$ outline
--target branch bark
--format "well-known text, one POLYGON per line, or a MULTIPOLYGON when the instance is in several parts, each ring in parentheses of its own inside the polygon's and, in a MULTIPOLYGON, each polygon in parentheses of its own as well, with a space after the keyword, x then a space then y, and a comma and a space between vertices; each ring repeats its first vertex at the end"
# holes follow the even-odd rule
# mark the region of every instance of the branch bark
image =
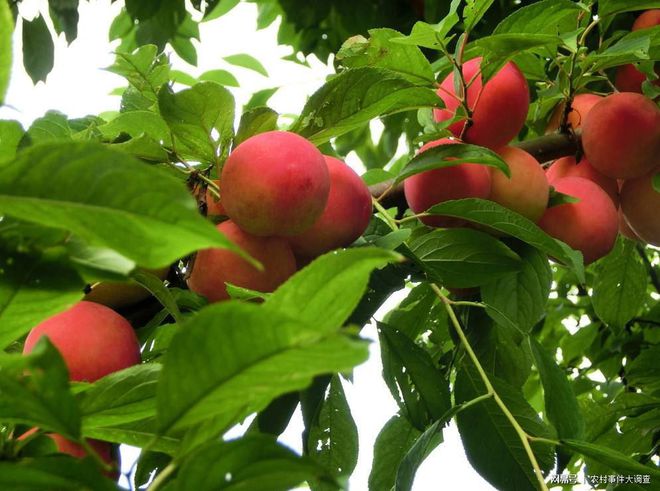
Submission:
MULTIPOLYGON (((575 133, 554 133, 529 140, 513 144, 513 145, 526 151, 532 155, 541 163, 548 162, 564 156, 575 155, 581 151, 581 133, 578 129, 575 133)), ((405 199, 403 193, 403 184, 398 184, 394 188, 387 192, 381 203, 385 208, 396 206, 405 206, 405 199)), ((391 187, 392 181, 386 181, 369 187, 372 196, 378 199, 383 193, 391 187)))

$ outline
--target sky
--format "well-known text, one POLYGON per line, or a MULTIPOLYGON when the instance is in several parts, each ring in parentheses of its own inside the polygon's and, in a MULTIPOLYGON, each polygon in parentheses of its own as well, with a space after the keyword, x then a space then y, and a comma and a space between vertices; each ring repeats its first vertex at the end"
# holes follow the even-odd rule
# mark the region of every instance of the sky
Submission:
MULTIPOLYGON (((21 30, 17 28, 14 41, 15 60, 5 106, 0 108, 0 119, 16 119, 26 126, 50 109, 56 109, 74 118, 119 109, 119 97, 110 95, 113 89, 124 86, 126 82, 122 78, 102 69, 113 63, 112 45, 108 43, 107 33, 110 23, 124 2, 110 4, 110 0, 97 0, 92 3, 80 2, 79 38, 68 47, 62 35, 56 42, 55 65, 46 82, 34 86, 22 67, 20 52, 21 30)), ((208 70, 222 68, 230 70, 240 82, 241 88, 230 88, 239 105, 245 103, 255 91, 273 87, 281 87, 268 104, 282 114, 299 114, 307 97, 320 87, 332 69, 313 57, 308 58, 310 69, 281 58, 292 53, 291 48, 277 45, 277 23, 262 31, 256 31, 256 8, 254 4, 241 3, 225 17, 200 25, 202 43, 198 43, 198 67, 191 66, 172 54, 173 67, 196 76, 208 70), (224 56, 246 52, 257 58, 267 69, 269 76, 265 77, 249 70, 232 66, 223 61, 224 56)), ((381 377, 382 368, 375 327, 368 324, 361 334, 372 341, 369 361, 355 369, 352 383, 344 382, 344 387, 359 433, 359 460, 350 482, 351 490, 366 491, 371 464, 373 444, 381 428, 397 411, 397 407, 381 377)), ((453 422, 444 432, 444 442, 426 460, 417 473, 413 491, 431 491, 445 489, 467 491, 486 491, 494 489, 474 471, 467 460, 453 422)), ((290 426, 279 440, 297 452, 301 451, 300 434, 303 428, 301 416, 297 412, 290 426)), ((21 13, 31 19, 38 11, 47 12, 46 0, 24 0, 21 4, 21 13)), ((122 445, 123 472, 127 471, 136 455, 136 450, 122 445)), ((399 292, 388 301, 374 318, 379 319, 405 296, 405 292, 399 292)), ((360 165, 355 156, 349 156, 349 163, 359 171, 360 165)), ((240 426, 231 431, 231 436, 238 436, 245 427, 240 426)))

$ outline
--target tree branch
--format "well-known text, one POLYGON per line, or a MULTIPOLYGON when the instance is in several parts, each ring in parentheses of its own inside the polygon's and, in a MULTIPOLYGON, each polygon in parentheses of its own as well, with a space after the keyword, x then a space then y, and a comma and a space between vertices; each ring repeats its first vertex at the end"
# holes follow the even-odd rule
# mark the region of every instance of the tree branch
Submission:
MULTIPOLYGON (((529 140, 513 144, 515 146, 524 150, 534 156, 541 164, 562 157, 577 154, 580 150, 581 132, 579 130, 573 133, 554 133, 529 140)), ((405 201, 403 193, 403 186, 401 183, 388 190, 392 185, 392 181, 385 181, 369 187, 372 196, 377 199, 387 190, 387 195, 380 202, 383 207, 388 208, 394 206, 405 206, 405 201)))

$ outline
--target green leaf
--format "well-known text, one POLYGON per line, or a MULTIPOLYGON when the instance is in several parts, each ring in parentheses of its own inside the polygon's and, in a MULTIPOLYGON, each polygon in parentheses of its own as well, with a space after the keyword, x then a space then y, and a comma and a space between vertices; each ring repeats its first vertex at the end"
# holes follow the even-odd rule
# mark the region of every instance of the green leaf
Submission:
POLYGON ((645 301, 648 278, 646 268, 636 250, 635 242, 619 238, 613 251, 600 261, 597 266, 597 272, 593 285, 592 303, 596 313, 601 320, 614 329, 620 332, 626 323, 638 313, 645 301))
POLYGON ((379 323, 379 335, 383 368, 383 377, 391 393, 402 411, 418 429, 423 430, 427 425, 441 417, 451 407, 448 384, 440 371, 434 364, 429 354, 401 332, 382 323, 379 323))
POLYGON ((219 0, 215 5, 212 10, 205 12, 204 16, 203 21, 204 22, 216 19, 224 15, 233 9, 238 4, 240 0, 219 0))
POLYGON ((176 53, 183 60, 191 65, 196 66, 197 64, 197 51, 194 45, 189 37, 177 35, 172 39, 170 40, 170 44, 176 53))
POLYGON ((354 36, 345 41, 336 56, 336 60, 346 68, 356 68, 366 66, 384 68, 396 72, 414 84, 423 85, 432 85, 435 79, 430 63, 419 48, 415 46, 392 42, 392 38, 397 38, 402 35, 395 30, 386 28, 369 30, 369 40, 361 36, 354 36))
POLYGON ((178 70, 170 70, 170 80, 175 83, 179 83, 183 85, 191 86, 195 84, 198 80, 194 77, 182 71, 178 70))
POLYGON ((250 137, 257 134, 278 129, 277 128, 278 113, 267 107, 258 107, 247 111, 242 115, 233 145, 235 147, 250 137))
POLYGON ((233 87, 239 87, 240 85, 238 81, 234 75, 230 72, 226 70, 222 69, 215 69, 203 73, 199 78, 200 81, 211 81, 219 84, 224 86, 233 87))
POLYGON ((566 373, 560 369, 553 357, 547 352, 539 342, 530 337, 529 342, 543 386, 545 406, 548 419, 553 425, 557 431, 557 435, 561 438, 583 438, 585 423, 576 398, 566 373))
POLYGON ((466 0, 466 5, 463 11, 464 23, 464 28, 466 32, 472 30, 483 17, 491 6, 494 0, 466 0))
POLYGON ((228 144, 233 137, 234 109, 234 100, 232 95, 220 85, 213 82, 200 82, 192 87, 177 93, 172 93, 166 86, 159 92, 159 107, 161 114, 169 126, 174 138, 175 147, 178 153, 185 157, 209 163, 216 163, 219 156, 228 153, 228 144), (220 135, 216 138, 213 133, 215 129, 220 135))
POLYGON ((270 88, 261 90, 253 93, 250 99, 244 106, 244 112, 261 106, 265 106, 273 95, 279 90, 279 87, 270 88))
POLYGON ((154 45, 146 45, 140 47, 132 53, 117 52, 114 64, 106 69, 107 70, 122 76, 134 87, 141 96, 147 99, 149 103, 155 103, 158 98, 158 92, 161 86, 168 82, 170 67, 165 57, 158 57, 158 48, 154 45))
POLYGON ((49 13, 57 34, 64 33, 69 46, 77 37, 79 16, 78 12, 79 0, 49 0, 49 13))
POLYGON ((110 248, 148 268, 162 267, 187 254, 204 247, 235 247, 207 221, 197 213, 195 203, 182 182, 156 168, 142 164, 124 154, 93 143, 72 142, 73 143, 47 144, 25 150, 10 164, 0 168, 0 211, 36 223, 68 230, 93 243, 110 248))
MULTIPOLYGON (((411 491, 416 473, 419 467, 430 453, 443 441, 442 431, 442 427, 451 416, 444 418, 444 417, 433 424, 420 436, 408 450, 399 464, 396 475, 396 491, 411 491)), ((453 414, 453 409, 446 413, 453 414)))
POLYGON ((117 489, 115 483, 101 474, 97 467, 88 459, 81 459, 60 455, 22 459, 18 461, 0 461, 0 488, 15 491, 78 491, 82 490, 99 491, 113 491, 117 489))
POLYGON ((246 490, 277 491, 296 488, 301 482, 319 479, 329 480, 328 475, 316 464, 307 458, 300 457, 290 450, 279 444, 272 438, 262 435, 254 435, 227 442, 214 442, 199 448, 184 461, 172 486, 167 487, 173 491, 186 491, 190 490, 201 491, 234 490, 242 489, 246 490))
POLYGON ((2 120, 0 123, 0 161, 12 159, 15 155, 21 141, 25 133, 22 126, 18 121, 12 120, 2 120))
POLYGON ((522 260, 522 267, 518 272, 512 273, 492 282, 486 284, 481 287, 482 301, 487 305, 486 310, 493 319, 497 321, 497 315, 503 314, 509 319, 521 330, 527 332, 539 321, 545 312, 545 306, 549 296, 552 279, 552 272, 545 254, 529 246, 524 246, 516 249, 522 260), (493 313, 493 307, 497 311, 493 313))
POLYGON ((416 340, 423 332, 436 330, 438 325, 442 323, 444 309, 443 305, 440 309, 435 308, 439 305, 438 297, 435 292, 428 283, 422 283, 410 290, 405 299, 394 309, 389 312, 383 320, 387 325, 395 328, 407 336, 412 340, 416 340))
POLYGON ((660 386, 660 382, 658 375, 660 368, 660 345, 655 345, 647 349, 642 350, 638 356, 627 365, 625 371, 627 380, 630 385, 636 387, 642 387, 646 389, 650 392, 657 391, 660 386))
POLYGON ((437 24, 431 25, 420 21, 416 22, 411 31, 410 35, 393 40, 393 42, 405 44, 411 44, 431 49, 440 50, 449 41, 445 38, 451 30, 460 20, 457 10, 461 3, 461 0, 452 0, 447 15, 437 24))
POLYGON ((374 168, 376 169, 371 169, 364 173, 361 177, 365 183, 365 184, 369 186, 381 183, 392 179, 393 180, 395 176, 388 171, 378 168, 374 168))
MULTIPOLYGON (((157 389, 158 419, 161 432, 170 432, 213 419, 211 427, 219 433, 251 413, 262 409, 277 396, 306 387, 315 375, 347 370, 367 359, 367 349, 364 343, 340 334, 337 325, 332 329, 322 329, 314 324, 305 324, 298 320, 259 306, 231 301, 205 307, 177 333, 165 357, 163 372, 157 389)), ((206 429, 208 438, 214 437, 214 432, 206 429)))
POLYGON ((161 371, 161 365, 150 363, 135 366, 109 375, 98 380, 78 396, 79 405, 82 416, 83 433, 98 428, 111 427, 155 417, 156 411, 155 399, 157 382, 161 371))
POLYGON ((169 436, 158 435, 155 417, 127 423, 111 426, 88 426, 84 428, 85 437, 97 439, 119 444, 124 444, 143 448, 148 447, 152 450, 165 453, 169 455, 175 455, 181 443, 180 439, 169 436))
POLYGON ((109 122, 98 127, 99 131, 106 140, 113 141, 123 133, 133 137, 137 137, 141 135, 146 135, 157 141, 162 141, 164 145, 171 146, 171 138, 169 129, 166 123, 162 117, 154 112, 143 110, 138 110, 121 113, 109 122))
POLYGON ((341 250, 323 255, 298 272, 271 295, 264 306, 270 310, 281 312, 314 326, 319 333, 331 332, 343 324, 358 304, 366 289, 371 271, 401 258, 398 254, 381 249, 367 247, 341 250))
POLYGON ((0 106, 4 105, 4 99, 9 82, 12 63, 12 35, 14 28, 14 24, 11 12, 8 3, 4 1, 0 3, 0 106))
POLYGON ((141 285, 153 295, 163 306, 173 318, 177 322, 181 322, 183 319, 175 299, 169 289, 163 284, 163 280, 152 273, 147 272, 143 270, 135 270, 131 276, 133 280, 141 285))
POLYGON ((270 76, 267 71, 261 63, 257 59, 252 56, 248 54, 235 54, 223 58, 225 61, 233 65, 245 68, 256 72, 266 77, 270 76))
POLYGON ((549 236, 535 224, 526 218, 494 202, 473 198, 448 201, 432 207, 429 212, 435 214, 467 219, 472 222, 481 224, 512 236, 537 248, 555 259, 572 268, 580 281, 584 281, 584 269, 581 254, 563 243, 549 236))
POLYGON ((602 50, 592 52, 582 61, 581 65, 591 71, 595 71, 633 62, 650 59, 649 50, 657 46, 660 41, 660 25, 656 27, 635 31, 624 36, 615 43, 602 50))
MULTIPOLYGON (((351 475, 357 463, 358 455, 358 431, 350 411, 339 376, 333 376, 326 394, 318 413, 315 417, 309 431, 308 442, 309 456, 331 475, 337 477, 351 475)), ((315 483, 314 490, 328 490, 328 486, 315 483)))
MULTIPOLYGON (((524 450, 519 436, 499 406, 491 398, 478 404, 466 408, 457 415, 457 424, 468 460, 479 473, 497 489, 537 489, 538 483, 528 456, 524 450)), ((525 431, 531 436, 550 437, 547 427, 543 425, 533 408, 526 402, 521 393, 501 380, 491 379, 493 386, 511 414, 525 431)), ((455 387, 456 403, 467 402, 487 392, 482 381, 473 367, 469 366, 460 370, 457 376, 455 387)), ((547 472, 554 466, 554 450, 546 445, 531 443, 532 449, 541 468, 547 472)))
POLYGON ((40 14, 31 21, 23 19, 22 34, 23 63, 26 71, 34 84, 40 81, 46 81, 46 78, 54 66, 54 44, 44 18, 40 14))
POLYGON ((391 490, 395 483, 399 464, 422 433, 409 422, 407 418, 397 414, 388 421, 379 434, 374 445, 374 458, 368 482, 369 491, 391 490))
POLYGON ((479 286, 499 277, 521 270, 521 261, 519 256, 500 241, 485 233, 469 229, 456 228, 456 229, 435 230, 413 240, 410 246, 412 251, 419 260, 428 274, 445 286, 460 288, 479 286))
POLYGON ((575 21, 577 13, 581 10, 580 6, 570 0, 544 0, 523 7, 516 10, 499 23, 493 31, 493 34, 515 33, 533 33, 554 34, 566 32, 575 29, 575 21))
POLYGON ((644 10, 647 9, 658 8, 658 0, 599 0, 599 8, 598 10, 599 16, 603 17, 628 11, 644 10))
POLYGON ((68 372, 65 363, 57 350, 47 338, 41 338, 29 355, 0 353, 0 419, 4 422, 13 422, 36 426, 45 430, 55 432, 72 439, 78 439, 80 435, 80 414, 75 400, 69 390, 68 372))
POLYGON ((506 176, 510 176, 510 171, 508 166, 497 153, 484 147, 475 145, 458 143, 459 144, 446 144, 433 147, 415 156, 397 176, 394 183, 398 183, 411 176, 427 171, 440 168, 449 167, 465 163, 481 164, 496 168, 502 171, 506 176))
POLYGON ((72 141, 72 132, 66 116, 58 111, 48 111, 43 117, 35 119, 26 133, 22 141, 20 146, 33 145, 57 141, 72 141))
POLYGON ((15 253, 0 248, 0 339, 0 348, 5 348, 14 341, 20 338, 40 322, 66 309, 82 298, 84 283, 70 265, 52 258, 15 253))
POLYGON ((635 474, 650 475, 652 480, 660 478, 660 471, 657 467, 647 466, 642 464, 628 456, 610 448, 582 441, 571 439, 563 439, 559 441, 561 445, 573 451, 594 459, 598 462, 619 473, 624 474, 635 474))
POLYGON ((346 71, 332 78, 316 92, 312 95, 304 107, 300 117, 293 126, 292 130, 311 140, 314 144, 320 144, 350 131, 377 117, 417 108, 437 106, 442 102, 432 89, 416 86, 397 73, 380 68, 363 67, 346 71))

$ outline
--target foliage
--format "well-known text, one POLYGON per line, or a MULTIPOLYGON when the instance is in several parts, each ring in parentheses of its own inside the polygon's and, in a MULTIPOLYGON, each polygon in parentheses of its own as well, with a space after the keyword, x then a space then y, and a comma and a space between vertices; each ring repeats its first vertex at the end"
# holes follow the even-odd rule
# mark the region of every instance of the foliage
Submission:
MULTIPOLYGON (((266 103, 272 92, 257 94, 245 108, 237 108, 229 87, 237 84, 230 71, 217 69, 198 78, 170 69, 168 51, 194 65, 199 28, 195 19, 208 22, 232 10, 237 0, 196 0, 188 12, 183 0, 127 1, 108 34, 121 41, 111 71, 126 78, 119 113, 74 119, 52 110, 25 129, 15 121, 0 121, 0 346, 0 487, 21 484, 15 489, 114 489, 96 458, 82 462, 41 450, 42 432, 57 432, 79 443, 91 438, 142 447, 133 484, 151 482, 150 489, 290 489, 306 481, 313 490, 343 489, 358 460, 357 431, 344 390, 353 368, 368 358, 367 341, 358 333, 393 292, 404 289, 407 296, 377 324, 384 379, 399 407, 376 439, 369 489, 410 490, 418 467, 442 441, 443 427, 455 417, 469 461, 484 478, 500 489, 542 489, 553 474, 568 473, 646 475, 658 483, 657 449, 660 432, 658 249, 620 237, 611 254, 585 268, 580 253, 545 233, 531 221, 489 200, 470 199, 445 202, 427 212, 471 221, 471 227, 432 231, 407 214, 404 206, 378 203, 368 231, 352 247, 319 257, 258 304, 244 301, 255 293, 230 287, 234 300, 212 305, 186 289, 182 280, 197 250, 212 247, 237 249, 203 217, 206 193, 233 147, 253 135, 286 125, 266 103), (82 299, 85 285, 131 278, 148 287, 151 298, 120 310, 137 329, 144 363, 89 383, 68 384, 62 359, 48 341, 27 356, 19 355, 25 335, 36 324, 82 299), (305 422, 302 457, 275 442, 299 405, 305 422), (226 442, 219 437, 254 414, 256 418, 245 435, 226 442), (140 270, 175 265, 165 285, 140 270), (449 288, 471 288, 467 299, 455 300, 449 288), (28 427, 40 427, 34 439, 17 439, 28 427), (175 92, 173 81, 189 86, 175 92)), ((614 68, 627 63, 660 61, 660 27, 628 33, 635 12, 660 5, 650 0, 421 2, 400 0, 310 2, 299 0, 252 0, 258 5, 260 29, 280 18, 279 42, 326 61, 332 53, 337 71, 312 96, 289 128, 340 157, 354 150, 369 171, 363 177, 370 184, 397 182, 418 173, 467 161, 509 172, 496 153, 475 145, 447 145, 413 157, 418 144, 447 134, 446 125, 433 122, 431 111, 442 104, 433 89, 462 59, 482 55, 488 62, 484 79, 513 58, 530 82, 532 105, 520 141, 539 138, 554 107, 581 91, 608 93, 614 68), (369 124, 378 118, 385 131, 374 141, 369 124), (398 150, 402 136, 410 152, 398 150)), ((53 64, 53 44, 44 19, 22 19, 24 65, 33 82, 44 81, 53 64)), ((49 0, 51 21, 70 43, 76 38, 78 2, 49 0)), ((11 60, 8 54, 12 17, 4 0, 0 0, 0 102, 4 96, 11 60)), ((243 53, 224 60, 229 64, 268 74, 255 58, 243 53)))

